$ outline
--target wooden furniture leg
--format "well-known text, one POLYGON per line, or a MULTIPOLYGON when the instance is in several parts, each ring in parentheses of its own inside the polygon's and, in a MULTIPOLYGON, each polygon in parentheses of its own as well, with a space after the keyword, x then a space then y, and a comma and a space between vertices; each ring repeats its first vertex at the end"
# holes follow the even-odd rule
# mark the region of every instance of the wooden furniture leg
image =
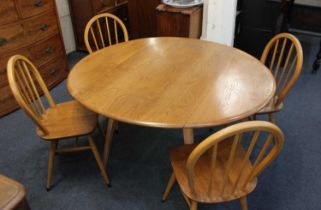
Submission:
POLYGON ((106 184, 110 187, 110 182, 108 176, 107 176, 105 168, 101 159, 95 143, 91 135, 88 136, 88 141, 92 151, 94 155, 100 170, 106 184))
POLYGON ((268 115, 269 117, 269 121, 275 124, 276 120, 275 121, 275 117, 273 113, 269 113, 268 115))
POLYGON ((49 191, 51 187, 53 172, 54 161, 55 155, 57 148, 57 141, 52 141, 50 145, 49 151, 48 162, 48 167, 47 184, 47 188, 46 186, 47 191, 49 191))
POLYGON ((188 206, 191 207, 191 202, 189 198, 183 193, 183 192, 182 190, 182 194, 188 206))
POLYGON ((167 199, 168 195, 176 180, 174 172, 172 172, 172 174, 170 178, 167 186, 163 194, 162 200, 163 202, 167 199))
POLYGON ((193 144, 194 142, 194 133, 192 128, 183 128, 184 143, 187 144, 193 144))
POLYGON ((115 133, 119 133, 119 128, 118 121, 114 121, 115 126, 114 124, 115 128, 114 129, 115 131, 115 133))
POLYGON ((320 68, 321 62, 321 40, 320 42, 320 46, 319 51, 317 55, 316 59, 313 65, 313 69, 312 73, 316 73, 319 68, 320 68))
POLYGON ((245 197, 240 198, 241 209, 244 210, 248 210, 247 201, 246 195, 245 197))
POLYGON ((112 119, 109 119, 108 121, 106 137, 105 141, 104 150, 103 162, 105 167, 107 167, 108 159, 109 159, 110 147, 112 140, 114 132, 115 126, 115 122, 117 122, 112 119))
POLYGON ((101 135, 105 140, 106 136, 106 135, 100 123, 98 121, 97 126, 99 131, 101 135))
POLYGON ((197 210, 197 202, 192 200, 191 202, 190 209, 191 210, 197 210))

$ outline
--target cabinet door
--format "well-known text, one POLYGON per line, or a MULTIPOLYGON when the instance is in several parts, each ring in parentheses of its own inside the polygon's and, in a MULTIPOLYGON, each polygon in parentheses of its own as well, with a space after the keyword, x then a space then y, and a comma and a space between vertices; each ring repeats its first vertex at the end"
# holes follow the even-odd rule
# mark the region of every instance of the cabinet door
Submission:
POLYGON ((18 17, 14 3, 12 0, 0 0, 0 25, 1 25, 12 22, 18 19, 18 17))
POLYGON ((161 0, 131 0, 129 1, 128 2, 128 7, 130 26, 131 34, 132 38, 152 37, 156 36, 156 7, 160 4, 161 0))
POLYGON ((21 12, 21 16, 24 18, 25 18, 40 14, 44 12, 53 8, 54 8, 54 0, 17 0, 17 6, 21 12))

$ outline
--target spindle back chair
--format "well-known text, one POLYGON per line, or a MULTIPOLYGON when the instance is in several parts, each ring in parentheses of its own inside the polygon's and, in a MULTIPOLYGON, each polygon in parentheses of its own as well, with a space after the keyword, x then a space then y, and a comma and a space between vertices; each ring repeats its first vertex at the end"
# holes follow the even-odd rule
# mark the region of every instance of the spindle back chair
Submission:
POLYGON ((20 106, 34 122, 37 126, 36 134, 44 140, 50 141, 48 164, 47 191, 49 189, 50 191, 53 173, 54 158, 56 153, 63 153, 76 152, 88 150, 92 151, 104 180, 107 185, 109 185, 109 179, 106 173, 105 168, 93 139, 92 134, 98 124, 97 114, 88 110, 76 101, 70 101, 58 104, 55 103, 48 90, 40 74, 32 62, 25 57, 20 55, 15 55, 10 58, 7 65, 7 72, 9 85, 16 100, 20 106), (58 148, 58 141, 69 138, 83 136, 88 135, 88 146, 83 146, 76 144, 75 146, 62 148, 58 148), (44 97, 40 97, 43 92, 44 97))
POLYGON ((85 43, 87 50, 91 53, 99 50, 114 44, 118 44, 121 40, 125 41, 129 40, 127 31, 126 27, 122 21, 116 16, 112 14, 107 13, 103 13, 95 16, 88 22, 86 26, 84 35, 85 43), (122 36, 119 35, 119 32, 121 32, 122 36), (122 30, 119 30, 119 26, 120 28, 122 30))
POLYGON ((276 99, 274 105, 276 107, 280 105, 299 77, 302 69, 303 61, 303 54, 302 47, 298 39, 294 35, 287 33, 278 34, 271 39, 266 46, 261 57, 261 62, 267 66, 273 74, 276 81, 276 99))
POLYGON ((259 121, 250 121, 233 125, 215 133, 203 141, 199 145, 187 146, 183 146, 171 152, 171 160, 174 172, 167 187, 163 196, 163 200, 165 200, 175 180, 177 180, 185 198, 190 206, 191 209, 196 210, 198 202, 207 203, 217 203, 240 199, 243 210, 247 210, 246 196, 255 189, 257 182, 257 176, 274 160, 281 150, 284 140, 283 132, 275 125, 269 122, 259 121))
POLYGON ((48 134, 48 131, 41 121, 43 115, 46 110, 47 105, 52 108, 56 106, 56 105, 47 88, 47 87, 40 74, 32 62, 23 56, 18 55, 11 57, 8 63, 8 81, 11 88, 13 94, 21 108, 22 108, 33 121, 42 131, 44 134, 48 134), (46 101, 41 98, 41 93, 44 93, 46 101))

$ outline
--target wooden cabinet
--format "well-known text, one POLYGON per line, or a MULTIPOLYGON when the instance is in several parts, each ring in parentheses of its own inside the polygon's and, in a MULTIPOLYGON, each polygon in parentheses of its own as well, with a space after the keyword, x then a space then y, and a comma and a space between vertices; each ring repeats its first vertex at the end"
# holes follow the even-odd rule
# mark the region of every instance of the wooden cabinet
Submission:
POLYGON ((87 22, 94 16, 100 13, 106 12, 114 14, 118 16, 125 24, 127 28, 129 24, 128 21, 127 0, 69 0, 69 4, 70 8, 74 31, 76 42, 76 46, 77 50, 87 51, 85 46, 84 37, 84 32, 87 22))
POLYGON ((256 57, 260 57, 265 46, 269 40, 273 37, 274 33, 274 29, 278 14, 279 10, 279 6, 272 2, 276 0, 239 0, 239 10, 241 13, 239 19, 240 22, 236 31, 238 32, 237 36, 237 40, 235 42, 235 47, 239 48, 244 51, 256 57))
POLYGON ((157 14, 157 36, 168 36, 183 37, 196 38, 200 38, 202 31, 202 6, 198 6, 184 9, 180 9, 164 5, 165 4, 161 4, 156 8, 157 14))
POLYGON ((65 50, 63 43, 58 16, 54 0, 1 0, 0 3, 0 106, 0 117, 18 108, 18 106, 12 94, 7 80, 6 67, 7 61, 12 55, 19 54, 26 56, 37 66, 47 85, 50 88, 57 84, 65 78, 67 71, 67 66, 65 50))
POLYGON ((135 39, 140 38, 148 37, 152 37, 156 36, 156 7, 160 4, 161 0, 129 0, 128 3, 128 10, 129 14, 130 26, 131 38, 135 39))

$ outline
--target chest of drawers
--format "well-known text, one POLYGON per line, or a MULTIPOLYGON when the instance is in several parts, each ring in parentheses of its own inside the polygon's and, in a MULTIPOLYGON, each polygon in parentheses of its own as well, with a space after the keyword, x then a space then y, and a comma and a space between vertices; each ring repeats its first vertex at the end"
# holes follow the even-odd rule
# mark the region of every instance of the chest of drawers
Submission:
POLYGON ((15 100, 8 85, 6 70, 6 65, 8 60, 12 55, 19 54, 26 56, 36 65, 48 87, 51 88, 63 80, 67 73, 67 66, 65 50, 63 43, 61 30, 54 0, 1 0, 0 3, 0 117, 18 108, 18 105, 15 100))

